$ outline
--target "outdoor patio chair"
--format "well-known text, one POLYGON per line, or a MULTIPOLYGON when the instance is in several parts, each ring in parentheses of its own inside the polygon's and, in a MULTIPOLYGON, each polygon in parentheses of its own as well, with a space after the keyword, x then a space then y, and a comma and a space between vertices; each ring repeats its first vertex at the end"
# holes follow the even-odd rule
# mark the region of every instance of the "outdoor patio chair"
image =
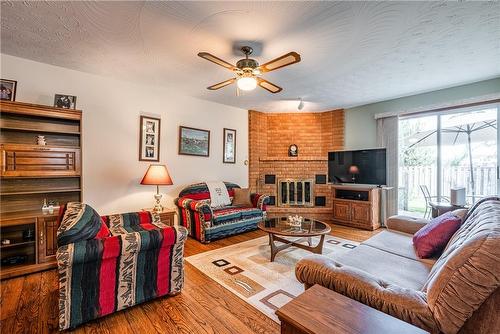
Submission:
MULTIPOLYGON (((438 196, 432 196, 427 186, 428 185, 421 185, 419 186, 424 196, 424 197, 426 204, 424 216, 424 218, 429 218, 431 214, 434 207, 435 206, 440 204, 438 202, 437 204, 438 198, 438 196)), ((440 196, 440 200, 445 202, 449 202, 449 198, 445 196, 440 196)))

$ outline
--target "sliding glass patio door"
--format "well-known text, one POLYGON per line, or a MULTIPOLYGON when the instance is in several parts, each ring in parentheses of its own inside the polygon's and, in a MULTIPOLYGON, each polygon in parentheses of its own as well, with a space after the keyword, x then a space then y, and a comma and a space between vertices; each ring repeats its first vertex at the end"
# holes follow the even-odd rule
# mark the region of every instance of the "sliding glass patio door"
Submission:
POLYGON ((399 126, 399 210, 404 213, 409 213, 413 215, 423 215, 428 209, 427 201, 440 202, 448 202, 451 188, 465 188, 467 204, 472 204, 484 196, 499 194, 500 184, 498 180, 498 163, 500 154, 498 145, 499 135, 498 123, 499 115, 499 108, 497 104, 492 106, 451 110, 437 114, 400 118, 399 126))
POLYGON ((498 162, 497 131, 497 108, 486 109, 443 115, 441 117, 441 154, 442 168, 441 187, 443 195, 449 195, 451 187, 464 187, 466 191, 466 200, 470 205, 485 196, 497 194, 498 190, 497 168, 498 162))
POLYGON ((434 198, 438 195, 438 178, 437 174, 438 160, 438 138, 437 134, 438 128, 438 115, 408 118, 399 120, 399 169, 398 196, 399 212, 404 213, 412 212, 417 215, 423 215, 426 210, 426 200, 422 195, 424 190, 434 198))

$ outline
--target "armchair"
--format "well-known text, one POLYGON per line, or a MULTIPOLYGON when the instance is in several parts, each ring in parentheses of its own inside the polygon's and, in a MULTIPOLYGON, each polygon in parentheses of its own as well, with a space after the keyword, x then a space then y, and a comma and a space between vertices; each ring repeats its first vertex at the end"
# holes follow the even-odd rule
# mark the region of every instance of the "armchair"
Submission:
POLYGON ((73 328, 83 323, 161 296, 177 294, 181 291, 184 282, 183 263, 183 251, 187 233, 185 227, 171 227, 164 224, 159 215, 148 212, 139 212, 113 215, 100 217, 90 206, 82 203, 68 203, 61 216, 62 220, 58 231, 58 244, 57 257, 59 276, 59 330, 73 328))

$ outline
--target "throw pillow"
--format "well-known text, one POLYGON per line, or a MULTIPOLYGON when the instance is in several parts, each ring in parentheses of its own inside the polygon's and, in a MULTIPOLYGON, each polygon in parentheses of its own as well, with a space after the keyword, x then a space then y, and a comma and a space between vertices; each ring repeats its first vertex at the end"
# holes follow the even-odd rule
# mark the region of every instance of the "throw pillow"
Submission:
POLYGON ((413 238, 413 242, 417 255, 421 258, 428 258, 443 251, 451 237, 460 227, 462 219, 458 217, 452 212, 448 212, 433 219, 426 225, 414 234, 413 238))
POLYGON ((251 201, 251 196, 250 189, 246 188, 245 189, 235 188, 234 191, 233 206, 238 206, 253 207, 253 205, 251 201))
POLYGON ((468 212, 468 209, 457 209, 453 211, 452 210, 453 215, 454 215, 459 218, 463 221, 468 212))
POLYGON ((86 204, 78 202, 69 202, 66 206, 57 233, 58 245, 60 246, 84 240, 93 239, 97 237, 101 238, 109 236, 109 231, 98 213, 93 208, 86 204))

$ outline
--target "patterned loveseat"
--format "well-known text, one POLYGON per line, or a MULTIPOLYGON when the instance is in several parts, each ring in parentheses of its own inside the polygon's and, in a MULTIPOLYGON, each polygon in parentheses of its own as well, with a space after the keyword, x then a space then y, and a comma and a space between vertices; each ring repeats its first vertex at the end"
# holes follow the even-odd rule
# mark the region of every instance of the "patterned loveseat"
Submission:
MULTIPOLYGON (((179 209, 180 224, 188 229, 190 236, 204 243, 217 239, 244 232, 256 229, 258 223, 264 216, 269 197, 265 195, 251 194, 252 207, 230 206, 215 209, 210 207, 210 193, 206 183, 197 183, 184 188, 179 195, 175 202, 179 209)), ((224 182, 228 191, 231 201, 234 196, 234 188, 241 188, 235 183, 224 182)))
POLYGON ((59 330, 75 327, 83 323, 161 296, 178 294, 184 285, 183 253, 187 232, 184 227, 171 227, 163 224, 159 216, 148 212, 138 212, 105 216, 101 217, 87 204, 72 202, 61 210, 61 221, 58 231, 58 244, 57 257, 59 276, 59 330))

